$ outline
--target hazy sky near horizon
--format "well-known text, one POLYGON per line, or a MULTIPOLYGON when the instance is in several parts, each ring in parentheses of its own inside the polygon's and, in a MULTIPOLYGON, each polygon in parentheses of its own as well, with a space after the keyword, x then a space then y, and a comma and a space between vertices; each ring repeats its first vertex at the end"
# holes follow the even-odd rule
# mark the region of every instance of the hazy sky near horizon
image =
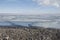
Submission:
POLYGON ((0 0, 0 13, 13 13, 17 14, 15 13, 24 14, 42 14, 43 13, 44 14, 49 13, 47 14, 54 13, 60 13, 60 0, 0 0))

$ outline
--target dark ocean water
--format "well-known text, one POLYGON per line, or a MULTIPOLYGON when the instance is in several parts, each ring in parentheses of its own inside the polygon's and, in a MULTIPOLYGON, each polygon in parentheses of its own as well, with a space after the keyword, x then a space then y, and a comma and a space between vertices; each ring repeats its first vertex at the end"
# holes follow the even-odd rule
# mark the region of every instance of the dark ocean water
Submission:
POLYGON ((0 20, 0 25, 3 26, 13 26, 13 24, 16 25, 28 26, 29 23, 30 25, 30 22, 22 22, 16 21, 12 21, 6 22, 8 21, 3 21, 1 22, 0 20))

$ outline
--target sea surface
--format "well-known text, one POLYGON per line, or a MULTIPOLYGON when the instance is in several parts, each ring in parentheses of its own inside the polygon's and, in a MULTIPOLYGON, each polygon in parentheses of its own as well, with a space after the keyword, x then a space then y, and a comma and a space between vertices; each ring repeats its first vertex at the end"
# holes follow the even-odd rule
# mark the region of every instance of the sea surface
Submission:
POLYGON ((0 26, 9 26, 18 25, 27 26, 28 28, 29 24, 32 26, 42 27, 49 28, 60 28, 60 15, 0 15, 0 26))

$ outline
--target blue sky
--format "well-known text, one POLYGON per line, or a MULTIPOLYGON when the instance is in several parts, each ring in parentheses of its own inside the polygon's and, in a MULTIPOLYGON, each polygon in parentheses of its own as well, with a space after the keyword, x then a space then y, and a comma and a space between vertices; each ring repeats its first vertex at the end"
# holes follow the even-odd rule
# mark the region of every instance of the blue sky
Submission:
POLYGON ((0 0, 0 13, 12 13, 17 14, 15 13, 22 14, 45 14, 48 13, 46 14, 56 13, 60 13, 60 1, 58 0, 0 0))

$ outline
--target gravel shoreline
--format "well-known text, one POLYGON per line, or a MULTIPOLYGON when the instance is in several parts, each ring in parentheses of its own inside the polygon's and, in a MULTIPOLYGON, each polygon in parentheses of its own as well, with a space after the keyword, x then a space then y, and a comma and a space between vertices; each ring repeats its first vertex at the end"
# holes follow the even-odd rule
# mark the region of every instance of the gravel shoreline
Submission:
POLYGON ((18 27, 14 28, 10 27, 12 28, 7 27, 5 28, 0 27, 0 40, 60 40, 60 29, 56 29, 46 28, 40 28, 42 27, 38 28, 33 28, 24 27, 16 28, 18 27))

